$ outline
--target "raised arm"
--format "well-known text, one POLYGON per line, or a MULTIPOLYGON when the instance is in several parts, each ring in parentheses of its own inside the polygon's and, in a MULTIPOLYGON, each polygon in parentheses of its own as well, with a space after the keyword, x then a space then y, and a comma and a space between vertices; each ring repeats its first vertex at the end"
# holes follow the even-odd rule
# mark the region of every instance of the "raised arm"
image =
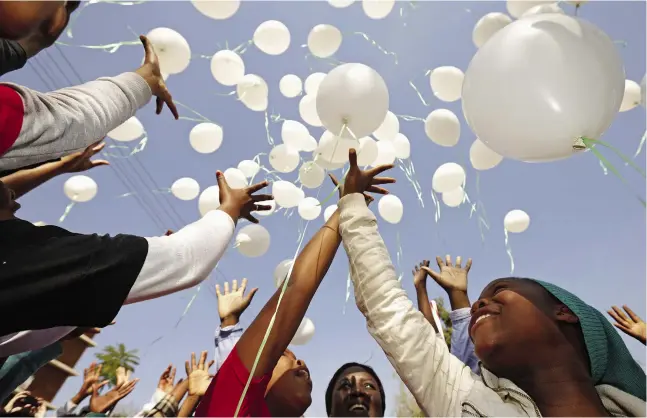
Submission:
POLYGON ((414 287, 416 292, 418 308, 425 318, 430 323, 437 333, 439 332, 436 326, 430 303, 426 286, 426 280, 427 272, 420 267, 429 266, 429 260, 425 260, 418 265, 414 267, 413 273, 414 279, 414 287))
POLYGON ((383 240, 378 232, 376 218, 366 205, 361 195, 348 187, 349 182, 362 183, 361 173, 355 164, 347 174, 345 195, 340 201, 340 230, 345 248, 349 259, 357 306, 366 318, 368 330, 381 347, 405 384, 427 416, 456 416, 461 414, 461 408, 459 394, 470 390, 473 383, 470 370, 457 359, 451 355, 443 339, 437 337, 434 328, 414 306, 401 287, 395 270, 383 240))

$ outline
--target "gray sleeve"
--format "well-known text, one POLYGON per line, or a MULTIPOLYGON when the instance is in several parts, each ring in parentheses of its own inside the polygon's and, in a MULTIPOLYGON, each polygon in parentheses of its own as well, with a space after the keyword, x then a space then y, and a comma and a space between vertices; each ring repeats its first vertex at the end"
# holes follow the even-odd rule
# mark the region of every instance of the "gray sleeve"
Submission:
POLYGON ((143 78, 134 72, 128 72, 114 77, 102 78, 77 86, 62 89, 47 93, 41 93, 19 85, 4 83, 8 87, 14 89, 21 97, 24 108, 24 115, 19 135, 13 145, 0 159, 0 170, 9 170, 57 158, 82 149, 101 139, 109 132, 134 115, 138 109, 147 104, 152 95, 150 88, 143 78))
POLYGON ((27 59, 27 55, 21 45, 16 41, 0 39, 0 76, 5 74, 22 68, 26 63, 27 59))

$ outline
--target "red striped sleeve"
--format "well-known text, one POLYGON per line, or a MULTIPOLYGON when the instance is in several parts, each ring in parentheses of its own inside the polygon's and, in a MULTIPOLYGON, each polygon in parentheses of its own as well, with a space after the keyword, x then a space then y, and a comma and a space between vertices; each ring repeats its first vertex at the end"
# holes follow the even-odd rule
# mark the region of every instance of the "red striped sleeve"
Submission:
POLYGON ((13 146, 19 135, 22 128, 24 113, 24 108, 22 100, 18 93, 9 87, 0 85, 0 156, 4 154, 13 146))

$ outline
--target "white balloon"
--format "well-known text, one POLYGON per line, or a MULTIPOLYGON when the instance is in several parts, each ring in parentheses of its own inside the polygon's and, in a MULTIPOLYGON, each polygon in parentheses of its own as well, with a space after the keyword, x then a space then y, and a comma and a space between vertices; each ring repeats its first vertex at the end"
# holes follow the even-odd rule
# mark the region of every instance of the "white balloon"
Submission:
POLYGON ((316 99, 316 106, 318 115, 326 129, 338 135, 353 138, 359 138, 369 135, 378 128, 386 116, 389 106, 389 95, 387 87, 381 76, 373 69, 363 64, 351 63, 341 65, 331 70, 321 84, 316 99))
POLYGON ((270 165, 277 171, 283 173, 289 173, 295 170, 298 166, 300 159, 298 151, 284 144, 279 144, 270 151, 269 157, 270 165))
POLYGON ((393 164, 395 160, 396 156, 396 152, 392 141, 378 141, 376 145, 377 145, 378 153, 377 158, 370 164, 374 167, 387 164, 393 164))
POLYGON ((530 9, 534 7, 539 5, 553 3, 555 0, 507 0, 507 10, 510 15, 516 18, 521 18, 524 13, 530 9))
POLYGON ((285 120, 282 125, 281 136, 284 144, 295 150, 300 151, 306 146, 309 141, 310 135, 308 129, 304 125, 299 122, 291 120, 285 120))
POLYGON ((284 96, 288 98, 292 98, 296 97, 300 95, 302 91, 302 83, 301 79, 297 76, 293 74, 287 74, 280 79, 279 86, 279 90, 284 96))
POLYGON ((272 194, 277 204, 285 208, 297 207, 301 200, 305 197, 303 191, 290 182, 282 180, 273 182, 272 189, 272 194))
POLYGON ((306 317, 304 317, 292 340, 290 344, 293 345, 304 345, 308 343, 312 338, 314 334, 315 330, 314 325, 310 319, 306 317))
POLYGON ((317 72, 309 75, 306 79, 304 83, 304 87, 306 94, 316 96, 318 92, 319 87, 321 83, 326 77, 326 73, 317 72))
POLYGON ((257 205, 264 206, 270 206, 271 208, 267 210, 257 211, 253 211, 254 215, 268 216, 275 212, 276 207, 276 203, 273 199, 268 201, 261 201, 256 203, 257 205))
POLYGON ((448 192, 442 193, 442 199, 443 203, 449 207, 458 207, 464 201, 465 193, 462 187, 457 188, 448 192))
POLYGON ((522 18, 534 15, 548 13, 557 13, 564 14, 564 10, 559 7, 558 3, 551 3, 547 4, 541 4, 533 7, 523 13, 522 18))
POLYGON ((316 96, 307 94, 301 98, 299 105, 299 113, 301 118, 307 123, 312 126, 317 127, 321 127, 322 123, 317 112, 316 103, 316 96))
POLYGON ((625 85, 623 97, 619 111, 624 112, 632 109, 641 104, 641 95, 642 94, 640 85, 634 81, 630 80, 625 80, 625 85))
POLYGON ((381 197, 378 203, 378 211, 381 217, 386 221, 392 224, 398 224, 401 220, 403 216, 403 205, 400 199, 396 196, 392 194, 388 194, 381 197))
POLYGON ((325 178, 325 170, 313 161, 309 161, 302 164, 299 170, 299 180, 304 187, 310 188, 314 189, 322 185, 325 178))
POLYGON ((265 81, 261 77, 254 74, 247 74, 237 83, 237 94, 238 98, 245 106, 254 111, 265 111, 267 107, 268 95, 268 87, 265 81))
POLYGON ((357 161, 359 166, 369 166, 377 159, 378 155, 378 149, 377 142, 370 137, 364 137, 359 139, 359 147, 357 150, 357 161))
POLYGON ((242 171, 246 178, 250 179, 254 177, 258 173, 260 169, 260 165, 256 161, 250 160, 243 160, 238 164, 237 168, 242 171))
POLYGON ((512 19, 507 15, 503 13, 493 12, 485 15, 478 21, 474 27, 472 34, 472 39, 477 48, 481 48, 494 34, 512 22, 512 19))
POLYGON ((451 111, 447 109, 436 109, 429 114, 425 120, 425 133, 434 143, 446 147, 451 147, 456 145, 460 138, 460 122, 456 115, 451 111))
POLYGON ((123 123, 108 133, 107 136, 117 141, 124 142, 132 141, 137 139, 144 135, 145 131, 143 126, 141 122, 134 116, 132 116, 123 123))
POLYGON ((226 181, 228 185, 231 189, 241 189, 247 187, 247 179, 243 171, 237 168, 227 168, 223 174, 226 181))
POLYGON ((406 136, 402 133, 398 133, 392 142, 393 147, 396 158, 403 159, 409 159, 411 150, 410 142, 406 136))
POLYGON ((328 3, 332 6, 336 8, 345 8, 349 6, 355 2, 355 0, 328 0, 328 3))
POLYGON ((335 163, 328 161, 321 157, 321 156, 316 150, 313 154, 313 161, 322 168, 329 171, 333 171, 342 168, 345 164, 345 162, 337 163, 335 163))
POLYGON ((430 76, 430 82, 431 90, 438 99, 445 102, 453 102, 460 99, 464 74, 459 68, 451 66, 444 66, 442 67, 438 67, 431 71, 430 76))
POLYGON ((67 197, 74 202, 80 203, 90 201, 96 196, 98 189, 97 183, 90 177, 83 175, 76 175, 67 179, 64 184, 64 192, 67 197))
POLYGON ((348 161, 349 150, 352 148, 357 148, 359 142, 356 140, 336 136, 329 131, 325 131, 321 136, 317 150, 317 158, 320 158, 332 163, 344 163, 348 161))
POLYGON ((470 161, 473 167, 477 170, 487 170, 496 167, 503 159, 503 157, 490 149, 481 141, 477 138, 471 146, 469 153, 470 161))
POLYGON ((221 146, 223 139, 223 131, 221 127, 212 123, 201 123, 192 128, 189 136, 191 146, 197 152, 205 154, 215 152, 221 146))
POLYGON ((525 212, 521 210, 512 210, 506 214, 504 220, 504 227, 508 232, 513 233, 520 233, 525 231, 529 226, 530 220, 529 215, 525 212))
POLYGON ((388 111, 383 121, 379 127, 374 131, 373 135, 376 139, 381 140, 393 140, 399 131, 399 121, 396 115, 390 111, 388 111))
POLYGON ((290 33, 287 27, 281 22, 274 20, 270 20, 262 23, 258 26, 253 35, 253 43, 263 52, 269 55, 279 55, 285 52, 289 48, 290 42, 290 33))
POLYGON ((212 19, 221 20, 227 19, 233 16, 239 8, 240 4, 240 0, 192 0, 193 4, 200 13, 212 19))
POLYGON ((342 33, 334 26, 326 24, 318 24, 310 32, 307 39, 307 45, 310 51, 315 57, 326 58, 331 56, 336 53, 340 46, 342 41, 342 33))
POLYGON ((220 50, 212 57, 210 66, 212 75, 216 81, 225 86, 233 86, 239 83, 243 78, 245 74, 245 65, 243 60, 236 52, 229 50, 220 50))
POLYGON ((172 194, 176 197, 181 200, 186 200, 186 201, 195 199, 199 195, 200 187, 197 181, 192 178, 185 177, 177 180, 172 184, 171 189, 172 194))
POLYGON ((162 27, 154 29, 147 34, 147 37, 152 44, 159 60, 160 71, 166 74, 178 74, 185 70, 189 65, 191 58, 191 50, 189 44, 183 36, 174 30, 162 27))
POLYGON ((474 56, 465 75, 462 96, 463 112, 469 125, 480 140, 502 156, 523 161, 549 161, 568 157, 584 148, 580 138, 585 137, 596 139, 609 127, 619 108, 622 100, 625 77, 621 59, 615 46, 605 33, 588 22, 562 14, 541 14, 520 19, 507 26, 490 39, 474 56))
POLYGON ((298 213, 304 220, 309 221, 316 219, 320 214, 322 209, 320 203, 316 198, 312 197, 306 197, 299 203, 298 208, 298 213))
POLYGON ((362 6, 365 13, 369 18, 374 19, 382 19, 386 17, 392 10, 395 4, 395 0, 362 0, 362 6))
POLYGON ((209 212, 216 209, 220 206, 219 193, 219 186, 210 186, 202 191, 199 198, 198 202, 198 206, 201 216, 205 216, 209 212))
POLYGON ((326 223, 329 219, 334 213, 338 208, 338 206, 336 205, 331 205, 327 207, 324 212, 324 220, 326 223))
POLYGON ((312 152, 316 150, 318 145, 317 141, 312 135, 308 135, 310 136, 304 142, 302 145, 302 151, 307 152, 312 152))
POLYGON ((270 235, 266 228, 257 224, 251 224, 242 228, 236 237, 235 244, 239 252, 245 256, 250 257, 260 257, 266 253, 270 246, 270 235))
POLYGON ((444 193, 449 192, 463 186, 466 180, 466 174, 464 169, 459 165, 455 163, 445 163, 436 170, 432 178, 432 189, 438 193, 444 193))
POLYGON ((287 276, 294 262, 292 259, 288 259, 279 263, 275 269, 273 274, 274 278, 275 287, 279 288, 287 276))
POLYGON ((640 85, 641 89, 641 103, 643 107, 646 106, 647 103, 646 98, 646 89, 647 91, 646 82, 646 78, 647 76, 644 76, 642 80, 640 85))

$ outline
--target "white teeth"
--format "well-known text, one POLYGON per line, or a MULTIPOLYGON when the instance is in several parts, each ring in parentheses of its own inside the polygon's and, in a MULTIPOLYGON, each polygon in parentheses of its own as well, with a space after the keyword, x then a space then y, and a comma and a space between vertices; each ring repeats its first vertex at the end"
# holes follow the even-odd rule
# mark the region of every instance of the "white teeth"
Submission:
POLYGON ((366 406, 362 404, 355 404, 357 405, 353 405, 350 409, 351 411, 358 410, 367 410, 366 406))
POLYGON ((482 320, 486 318, 492 316, 489 314, 485 314, 480 316, 479 316, 475 322, 475 324, 479 323, 482 320))

